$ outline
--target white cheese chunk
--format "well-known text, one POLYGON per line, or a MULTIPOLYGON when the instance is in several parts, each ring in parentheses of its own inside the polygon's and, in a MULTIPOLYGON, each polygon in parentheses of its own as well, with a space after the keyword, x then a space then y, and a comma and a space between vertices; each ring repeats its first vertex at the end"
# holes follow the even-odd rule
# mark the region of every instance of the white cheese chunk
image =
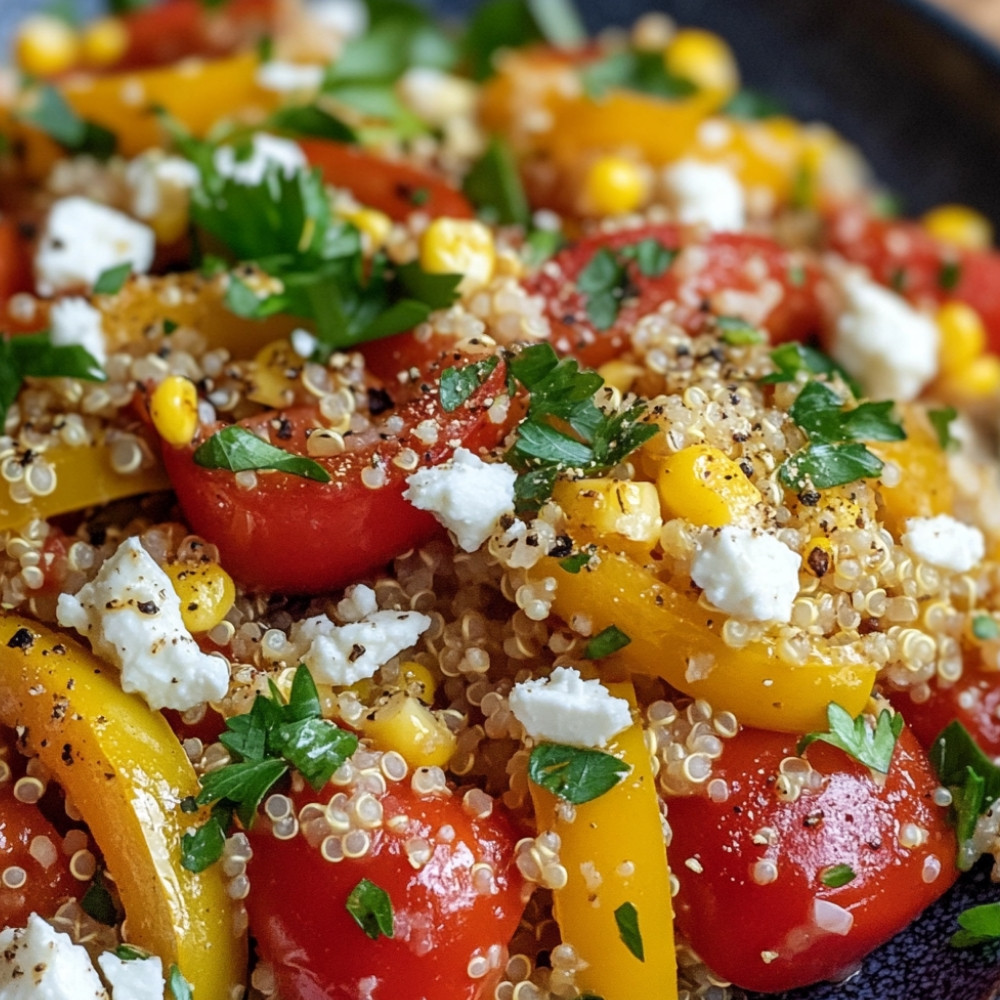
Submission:
POLYGON ((412 646, 431 625, 432 619, 418 612, 401 612, 389 610, 376 610, 374 591, 364 585, 350 589, 338 606, 338 613, 348 620, 340 626, 322 614, 294 624, 289 638, 300 659, 309 669, 315 680, 338 685, 349 685, 371 676, 395 655, 412 646))
POLYGON ((835 322, 830 353, 861 385, 866 395, 874 399, 890 399, 901 402, 914 399, 938 372, 939 329, 932 319, 915 309, 900 296, 856 271, 850 271, 841 277, 839 284, 845 305, 835 322))
POLYGON ((261 183, 270 168, 275 168, 288 180, 307 166, 307 160, 299 145, 292 141, 265 133, 259 132, 251 136, 249 156, 241 157, 237 148, 230 146, 219 146, 212 157, 215 168, 221 176, 232 180, 241 185, 255 186, 261 183))
POLYGON ((57 300, 52 305, 50 311, 50 338, 53 345, 62 346, 81 346, 102 366, 107 362, 107 351, 103 325, 102 314, 85 299, 78 296, 71 296, 57 300))
POLYGON ((126 539, 102 567, 96 578, 77 593, 59 595, 56 617, 61 625, 73 628, 89 638, 95 652, 120 668, 122 689, 141 694, 153 709, 167 707, 184 711, 211 700, 219 700, 228 689, 229 667, 222 657, 203 653, 183 623, 179 599, 169 578, 135 537, 126 539))
POLYGON ((457 117, 471 114, 475 108, 477 92, 474 83, 432 67, 413 67, 404 73, 397 85, 401 98, 412 111, 431 125, 444 126, 457 117))
POLYGON ((138 218, 148 220, 154 219, 164 211, 185 204, 190 191, 199 183, 199 171, 195 165, 182 157, 167 155, 158 150, 150 150, 129 161, 125 171, 125 178, 130 190, 131 198, 130 209, 138 218))
POLYGON ((465 448, 458 448, 450 461, 437 466, 420 469, 407 479, 408 488, 403 495, 417 508, 431 512, 440 523, 455 534, 459 547, 472 553, 485 542, 500 517, 514 510, 514 485, 517 475, 511 467, 503 463, 486 463, 465 448))
POLYGON ((162 1000, 164 993, 164 979, 162 961, 156 956, 124 960, 120 959, 114 953, 106 952, 98 956, 97 961, 101 971, 111 988, 112 1000, 162 1000))
POLYGON ((731 616, 749 621, 769 621, 786 622, 790 619, 792 605, 799 589, 798 572, 802 557, 772 535, 737 526, 730 526, 704 532, 699 538, 691 569, 691 578, 713 605, 731 616))
POLYGON ((367 31, 370 19, 368 5, 362 0, 308 0, 306 12, 311 20, 345 38, 359 37, 367 31))
POLYGON ((603 747, 613 737, 631 724, 631 713, 627 700, 612 696, 599 680, 585 680, 575 668, 556 667, 547 678, 532 679, 515 684, 509 695, 510 710, 534 740, 586 747, 603 747))
POLYGON ((272 60, 259 66, 255 75, 256 82, 264 89, 279 93, 292 93, 313 92, 319 89, 324 77, 324 67, 315 64, 297 63, 281 60, 272 60))
POLYGON ((149 271, 155 254, 155 235, 151 228, 118 211, 84 197, 73 196, 58 200, 53 205, 40 235, 34 262, 36 285, 40 294, 47 296, 63 291, 90 287, 105 270, 129 262, 134 273, 143 274, 149 271))
POLYGON ((664 191, 678 221, 686 225, 704 224, 714 231, 738 232, 746 227, 746 200, 743 188, 736 176, 724 166, 685 158, 665 170, 663 174, 664 191))
POLYGON ((3 1000, 108 1000, 108 995, 84 947, 74 943, 68 935, 57 931, 37 914, 31 913, 24 928, 6 928, 0 932, 0 996, 3 1000))
POLYGON ((901 539, 905 550, 915 557, 943 569, 961 573, 971 569, 982 560, 985 554, 985 542, 983 534, 978 528, 966 524, 947 514, 943 514, 933 517, 922 517, 908 518, 905 523, 905 530, 901 539))

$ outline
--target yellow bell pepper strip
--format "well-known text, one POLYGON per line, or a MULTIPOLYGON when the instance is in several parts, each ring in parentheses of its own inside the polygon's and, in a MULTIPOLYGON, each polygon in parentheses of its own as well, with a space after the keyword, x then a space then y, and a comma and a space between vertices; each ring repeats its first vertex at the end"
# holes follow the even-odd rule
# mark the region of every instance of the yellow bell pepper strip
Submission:
POLYGON ((47 462, 55 477, 55 488, 46 495, 33 494, 29 503, 19 503, 11 495, 12 484, 0 479, 0 531, 18 527, 34 519, 45 519, 140 494, 170 489, 170 482, 159 461, 129 473, 117 472, 111 460, 115 446, 112 440, 105 439, 92 446, 72 446, 61 444, 48 448, 34 460, 47 462))
POLYGON ((201 1000, 227 1000, 246 975, 246 944, 234 925, 233 910, 219 865, 197 874, 183 869, 180 862, 181 837, 197 818, 180 811, 181 799, 199 794, 199 782, 181 746, 161 714, 150 711, 139 697, 122 692, 114 671, 78 643, 29 619, 10 613, 0 617, 0 724, 19 730, 28 751, 37 755, 83 816, 114 878, 127 916, 130 942, 161 957, 166 968, 175 963, 201 1000))
POLYGON ((732 711, 744 725, 789 732, 805 732, 825 729, 828 703, 835 702, 855 716, 864 711, 877 671, 850 646, 821 645, 825 640, 814 641, 804 664, 784 663, 771 643, 752 642, 738 649, 725 644, 720 631, 726 615, 703 608, 694 597, 677 591, 625 556, 602 549, 576 574, 563 569, 555 558, 545 557, 531 570, 533 578, 554 577, 558 583, 551 610, 566 621, 581 613, 589 617, 594 635, 613 624, 630 637, 630 643, 615 654, 615 659, 632 672, 662 676, 675 688, 694 697, 706 699, 715 709, 732 711))
MULTIPOLYGON (((614 738, 607 751, 631 766, 631 771, 613 788, 591 801, 573 806, 575 817, 568 821, 557 796, 533 782, 529 782, 539 831, 554 831, 560 838, 559 861, 568 874, 565 887, 554 890, 554 910, 563 941, 571 944, 586 967, 576 973, 575 984, 582 992, 611 1000, 633 1000, 640 997, 674 1000, 678 996, 669 869, 655 781, 641 726, 634 724, 614 738), (640 961, 622 939, 615 912, 628 903, 635 909, 644 958, 640 961)), ((613 696, 627 698, 634 709, 635 695, 630 683, 608 684, 613 696)))

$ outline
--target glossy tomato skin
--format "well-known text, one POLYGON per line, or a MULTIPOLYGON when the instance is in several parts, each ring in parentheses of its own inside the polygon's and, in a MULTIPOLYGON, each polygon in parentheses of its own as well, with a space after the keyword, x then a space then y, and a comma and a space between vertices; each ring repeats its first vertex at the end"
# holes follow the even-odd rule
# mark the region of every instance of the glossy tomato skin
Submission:
MULTIPOLYGON (((400 554, 433 538, 442 530, 432 515, 413 506, 403 496, 410 471, 392 462, 405 448, 416 452, 423 466, 447 462, 459 443, 473 452, 496 445, 507 428, 492 421, 489 407, 505 390, 505 364, 501 360, 484 384, 455 411, 446 414, 440 405, 438 381, 442 368, 468 363, 469 357, 453 352, 426 368, 423 377, 391 388, 395 404, 381 417, 382 424, 359 445, 333 458, 318 459, 332 478, 327 484, 280 472, 258 472, 254 487, 241 486, 232 471, 201 468, 191 458, 196 446, 219 427, 202 428, 200 438, 187 448, 161 447, 164 463, 187 521, 196 533, 218 546, 222 563, 237 581, 250 588, 291 593, 315 593, 344 586, 367 575, 400 554), (430 443, 419 427, 430 420, 438 427, 437 439, 430 443), (380 485, 367 486, 361 474, 370 474, 374 466, 381 472, 380 485)), ((312 408, 268 412, 242 422, 245 427, 265 430, 276 447, 307 456, 307 434, 322 423, 312 408)))
POLYGON ((819 295, 820 273, 815 261, 803 254, 787 250, 766 237, 739 233, 715 233, 704 237, 675 225, 657 225, 591 237, 564 249, 525 282, 528 292, 543 296, 556 351, 578 358, 585 366, 596 367, 622 353, 637 321, 669 302, 677 303, 669 315, 672 321, 694 335, 706 328, 713 315, 733 315, 732 293, 751 293, 771 303, 762 320, 773 341, 807 340, 818 332, 825 318, 819 295), (576 280, 601 248, 617 251, 651 238, 670 251, 687 250, 658 276, 644 276, 635 263, 628 264, 629 285, 615 322, 606 330, 597 330, 587 315, 587 296, 579 291, 576 280))
POLYGON ((262 958, 273 965, 281 996, 288 1000, 471 1000, 490 997, 506 961, 507 946, 523 911, 521 878, 513 862, 516 835, 498 803, 490 816, 473 819, 456 796, 418 796, 406 782, 392 783, 381 799, 384 823, 372 832, 372 847, 364 858, 329 862, 301 833, 290 840, 275 839, 262 820, 251 836, 254 853, 248 872, 254 888, 247 900, 251 930, 262 958), (345 908, 348 896, 363 878, 387 892, 394 915, 394 937, 370 939, 345 908), (421 839, 430 847, 430 859, 419 866, 411 860, 406 847, 421 839), (491 969, 484 976, 471 978, 467 969, 473 959, 492 955, 491 969), (483 890, 474 866, 485 864, 493 870, 492 889, 483 890))
POLYGON ((747 728, 727 744, 712 773, 728 782, 729 799, 717 803, 704 796, 669 799, 668 816, 674 835, 668 853, 681 890, 675 900, 677 926, 712 971, 745 988, 773 993, 848 974, 864 955, 899 931, 954 882, 956 842, 944 808, 934 805, 931 796, 938 782, 913 735, 904 728, 884 783, 838 748, 815 742, 805 756, 823 778, 819 791, 803 791, 794 802, 779 801, 776 786, 782 759, 795 756, 796 737, 747 728), (834 866, 848 865, 855 877, 839 888, 823 883, 834 866), (901 846, 917 830, 926 830, 926 841, 915 848, 901 846))

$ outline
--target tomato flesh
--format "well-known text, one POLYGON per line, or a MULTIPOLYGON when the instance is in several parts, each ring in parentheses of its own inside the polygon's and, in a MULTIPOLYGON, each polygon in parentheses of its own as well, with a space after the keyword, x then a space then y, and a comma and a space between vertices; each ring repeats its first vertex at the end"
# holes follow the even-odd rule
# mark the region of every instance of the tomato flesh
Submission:
POLYGON ((714 764, 713 775, 725 779, 730 794, 722 803, 698 796, 669 799, 668 816, 673 832, 669 858, 681 886, 675 904, 678 927, 704 961, 716 973, 745 988, 774 993, 849 973, 864 955, 902 929, 951 885, 957 876, 955 836, 947 821, 947 810, 932 803, 937 780, 914 736, 905 728, 896 745, 889 774, 883 782, 841 750, 816 742, 805 752, 810 765, 824 777, 819 791, 803 791, 795 801, 779 801, 776 784, 782 759, 795 756, 796 738, 785 734, 747 729, 726 743, 722 758, 714 764), (846 866, 854 876, 842 886, 826 884, 846 866), (903 847, 900 841, 925 830, 927 839, 917 847, 903 847))
POLYGON ((810 339, 822 326, 823 312, 818 294, 820 270, 808 256, 784 249, 767 237, 719 232, 696 240, 676 225, 658 225, 590 237, 560 252, 525 283, 529 293, 543 296, 554 347, 560 353, 575 356, 586 366, 595 367, 622 353, 638 320, 672 301, 671 320, 693 335, 704 329, 713 315, 726 315, 736 300, 721 293, 746 293, 774 300, 760 320, 774 342, 810 339), (597 330, 587 312, 587 295, 579 290, 578 278, 600 249, 619 251, 651 238, 670 251, 687 250, 687 262, 680 256, 659 275, 645 276, 634 262, 628 265, 628 283, 617 318, 607 329, 597 330))
POLYGON ((247 900, 251 928, 262 958, 273 965, 280 994, 288 1000, 427 1000, 476 1000, 490 996, 506 961, 507 946, 521 915, 521 878, 513 863, 516 835, 498 803, 488 817, 472 818, 457 797, 416 795, 407 782, 393 783, 380 798, 384 820, 372 833, 371 849, 361 858, 328 861, 301 834, 281 841, 265 830, 266 820, 251 834, 254 854, 248 871, 254 888, 247 900), (387 894, 392 907, 394 937, 368 938, 345 906, 349 895, 362 879, 370 880, 387 894), (429 857, 423 865, 412 862, 406 848, 420 839, 428 845, 429 857), (472 866, 485 864, 493 871, 492 888, 483 891, 472 866), (469 976, 469 964, 482 955, 491 965, 484 975, 469 976))

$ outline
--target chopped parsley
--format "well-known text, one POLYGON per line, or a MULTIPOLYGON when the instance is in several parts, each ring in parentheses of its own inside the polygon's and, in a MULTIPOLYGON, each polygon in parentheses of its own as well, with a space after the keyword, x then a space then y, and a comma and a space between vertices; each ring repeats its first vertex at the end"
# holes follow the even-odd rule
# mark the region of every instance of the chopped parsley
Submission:
POLYGON ((1000 939, 1000 901, 971 907, 958 915, 957 920, 961 929, 953 934, 949 942, 953 948, 968 948, 1000 939))
POLYGON ((122 961, 140 961, 151 957, 150 953, 131 944, 120 944, 114 951, 115 956, 122 961))
POLYGON ((1000 638, 1000 624, 992 615, 983 613, 973 616, 971 625, 973 636, 980 641, 991 641, 1000 638))
POLYGON ((614 912, 615 919, 621 940, 632 954, 640 961, 644 963, 644 948, 639 926, 638 915, 636 908, 631 902, 624 902, 614 912))
POLYGON ((572 574, 577 574, 590 562, 593 556, 592 552, 586 551, 580 551, 562 559, 559 562, 560 567, 565 571, 572 574))
POLYGON ((728 316, 718 316, 715 321, 716 326, 724 343, 731 346, 742 346, 758 344, 764 341, 765 337, 761 330, 740 317, 728 316))
POLYGON ((595 636, 589 641, 584 651, 584 657, 588 659, 599 659, 610 655, 626 646, 631 642, 631 638, 615 625, 610 625, 595 636))
POLYGON ((174 1000, 192 1000, 193 996, 193 989, 181 973, 177 964, 171 964, 167 981, 167 986, 174 1000))
POLYGON ((628 48, 612 52, 598 60, 587 63, 581 71, 582 82, 587 96, 594 100, 601 100, 612 90, 623 89, 635 91, 663 98, 682 98, 697 93, 699 87, 690 80, 673 74, 668 70, 661 51, 628 48))
POLYGON ((94 381, 104 381, 106 376, 97 361, 80 345, 53 345, 48 331, 36 334, 21 335, 7 339, 0 337, 0 431, 3 428, 9 408, 14 403, 25 377, 43 378, 66 377, 94 381))
POLYGON ((97 872, 80 901, 81 909, 94 920, 107 926, 115 926, 120 918, 115 901, 107 887, 100 872, 97 872))
POLYGON ((957 411, 952 405, 936 409, 929 409, 926 414, 936 434, 941 449, 947 451, 954 450, 958 444, 951 432, 951 424, 957 417, 957 411))
POLYGON ((531 209, 517 167, 516 159, 508 143, 499 136, 494 136, 480 158, 472 165, 463 182, 462 189, 484 219, 490 223, 504 225, 513 224, 529 227, 531 216, 531 209))
POLYGON ((894 749, 903 725, 903 716, 883 708, 879 714, 875 726, 871 727, 864 713, 854 718, 838 704, 831 702, 826 710, 830 729, 824 733, 815 732, 804 735, 798 742, 797 752, 801 754, 812 743, 818 741, 827 743, 842 750, 855 760, 880 773, 888 774, 894 749))
POLYGON ((284 106, 271 114, 263 126, 267 131, 278 132, 293 137, 309 137, 323 139, 346 144, 353 144, 358 141, 357 132, 339 118, 314 104, 284 106))
POLYGON ((393 911, 392 904, 387 892, 375 883, 366 878, 362 878, 348 896, 345 904, 348 912, 368 937, 375 941, 380 935, 393 938, 393 911))
POLYGON ((928 755, 941 783, 952 793, 952 813, 958 841, 958 868, 968 870, 975 859, 967 845, 973 836, 978 818, 1000 797, 1000 770, 980 749, 963 725, 956 720, 945 728, 929 749, 928 755))
POLYGON ((536 228, 528 232, 525 238, 524 256, 529 267, 538 267, 557 253, 565 243, 565 239, 560 230, 536 228))
POLYGON ((231 755, 233 762, 201 777, 201 790, 196 798, 182 807, 214 805, 209 820, 193 833, 185 834, 182 840, 181 861, 187 870, 200 871, 221 857, 228 821, 234 812, 245 829, 252 827, 258 806, 277 781, 294 767, 315 790, 321 788, 358 746, 357 736, 322 718, 318 693, 308 669, 302 664, 296 669, 287 703, 272 681, 270 697, 258 693, 250 712, 227 719, 226 730, 219 738, 231 755))
POLYGON ((120 292, 132 271, 132 263, 128 261, 104 270, 98 277, 92 290, 96 294, 114 295, 120 292))
POLYGON ((559 473, 570 470, 583 476, 600 474, 616 466, 644 442, 659 432, 656 424, 642 421, 647 405, 639 400, 619 412, 607 413, 595 404, 593 397, 604 381, 596 372, 580 370, 576 361, 566 358, 560 360, 549 343, 540 343, 527 348, 510 359, 509 372, 529 393, 528 412, 516 430, 514 443, 504 458, 520 473, 515 484, 515 496, 518 507, 523 510, 537 509, 549 496, 559 473))
POLYGON ((961 282, 962 274, 962 266, 960 262, 955 260, 948 260, 943 262, 940 266, 938 274, 938 284, 941 290, 947 292, 951 292, 955 290, 961 282))
POLYGON ((329 474, 317 461, 294 454, 265 442, 251 431, 238 425, 230 425, 211 436, 196 449, 192 456, 195 463, 205 468, 216 469, 225 469, 233 472, 259 470, 280 471, 326 484, 332 480, 329 474))
POLYGON ((839 376, 857 398, 862 394, 860 387, 842 367, 822 352, 806 345, 795 343, 787 343, 776 348, 770 353, 770 357, 776 368, 776 372, 764 376, 759 380, 761 384, 775 384, 795 381, 800 372, 812 375, 839 376))
POLYGON ((447 412, 453 412, 466 401, 481 387, 496 368, 499 361, 498 357, 492 356, 482 360, 470 363, 460 368, 450 367, 442 372, 439 391, 442 408, 447 412))
POLYGON ((649 278, 659 277, 670 267, 678 253, 653 238, 647 238, 614 251, 606 247, 598 249, 579 273, 576 280, 578 290, 586 296, 586 309, 589 320, 598 331, 610 328, 616 320, 623 302, 635 292, 629 271, 629 262, 634 262, 640 274, 649 278))
POLYGON ((577 805, 596 799, 617 785, 630 771, 629 765, 612 755, 599 750, 544 742, 534 747, 529 758, 529 778, 536 784, 560 798, 577 805))
POLYGON ((758 120, 786 114, 787 110, 780 102, 768 95, 749 88, 741 88, 727 103, 723 109, 723 114, 736 118, 746 120, 758 120))
POLYGON ((837 864, 826 867, 819 872, 819 878, 823 885, 830 888, 838 888, 848 884, 857 877, 855 872, 848 864, 837 864))
POLYGON ((55 87, 48 84, 38 84, 33 89, 31 106, 17 114, 19 120, 36 128, 47 135, 66 151, 73 154, 88 154, 102 160, 110 158, 115 153, 117 141, 114 133, 104 127, 80 117, 55 87))

